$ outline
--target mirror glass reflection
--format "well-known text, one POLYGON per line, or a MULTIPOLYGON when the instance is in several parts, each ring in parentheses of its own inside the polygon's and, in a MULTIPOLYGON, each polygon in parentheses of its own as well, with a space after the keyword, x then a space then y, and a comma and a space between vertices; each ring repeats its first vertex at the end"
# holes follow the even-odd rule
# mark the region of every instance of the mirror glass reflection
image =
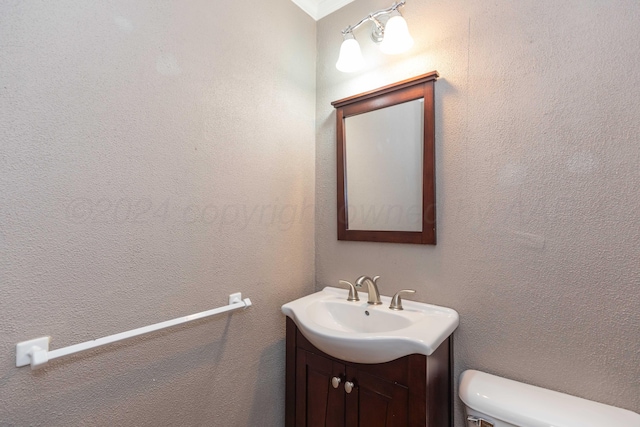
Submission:
POLYGON ((422 228, 423 163, 424 101, 422 98, 345 118, 345 138, 348 142, 345 147, 348 230, 413 231, 420 232, 422 228))

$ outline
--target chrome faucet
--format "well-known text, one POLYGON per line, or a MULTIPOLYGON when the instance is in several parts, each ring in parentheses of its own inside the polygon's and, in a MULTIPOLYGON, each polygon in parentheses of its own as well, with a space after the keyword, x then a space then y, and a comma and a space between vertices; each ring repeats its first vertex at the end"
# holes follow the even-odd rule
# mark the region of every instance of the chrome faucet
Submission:
POLYGON ((381 276, 376 276, 372 279, 367 276, 360 276, 356 281, 356 287, 361 288, 366 284, 368 293, 368 304, 378 305, 382 304, 380 297, 379 291, 377 285, 377 281, 381 276))

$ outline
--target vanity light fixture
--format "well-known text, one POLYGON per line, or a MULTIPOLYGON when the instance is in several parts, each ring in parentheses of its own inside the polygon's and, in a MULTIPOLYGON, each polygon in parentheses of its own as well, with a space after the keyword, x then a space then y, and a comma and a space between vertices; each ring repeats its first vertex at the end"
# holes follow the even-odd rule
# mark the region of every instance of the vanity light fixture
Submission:
POLYGON ((371 13, 354 25, 346 27, 342 32, 343 39, 338 60, 335 67, 340 71, 345 72, 353 72, 361 69, 364 65, 364 59, 361 52, 359 44, 352 32, 368 21, 373 21, 371 37, 373 41, 380 44, 380 50, 386 54, 397 54, 407 51, 413 44, 413 39, 409 33, 407 24, 398 9, 407 2, 403 0, 394 4, 388 8, 371 13))

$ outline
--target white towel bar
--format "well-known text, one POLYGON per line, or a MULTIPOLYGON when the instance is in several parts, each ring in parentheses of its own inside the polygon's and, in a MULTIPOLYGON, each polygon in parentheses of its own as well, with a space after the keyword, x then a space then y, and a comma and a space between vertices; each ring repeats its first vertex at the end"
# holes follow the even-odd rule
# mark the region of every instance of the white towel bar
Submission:
POLYGON ((229 304, 225 306, 162 322, 128 331, 50 351, 49 350, 49 344, 52 337, 47 336, 21 342, 16 345, 16 367, 30 365, 34 368, 44 364, 51 360, 108 344, 155 331, 203 318, 230 311, 251 306, 252 304, 249 298, 242 299, 241 293, 229 294, 229 304))

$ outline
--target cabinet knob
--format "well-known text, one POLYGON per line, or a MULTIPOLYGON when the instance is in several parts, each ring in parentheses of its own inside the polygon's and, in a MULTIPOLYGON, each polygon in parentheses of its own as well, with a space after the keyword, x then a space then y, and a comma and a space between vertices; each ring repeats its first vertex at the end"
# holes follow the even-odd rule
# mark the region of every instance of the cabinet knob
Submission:
POLYGON ((331 383, 333 387, 334 388, 338 388, 342 380, 338 377, 334 377, 331 379, 331 383))
POLYGON ((354 387, 354 383, 350 381, 346 381, 344 387, 347 394, 351 393, 354 387))

